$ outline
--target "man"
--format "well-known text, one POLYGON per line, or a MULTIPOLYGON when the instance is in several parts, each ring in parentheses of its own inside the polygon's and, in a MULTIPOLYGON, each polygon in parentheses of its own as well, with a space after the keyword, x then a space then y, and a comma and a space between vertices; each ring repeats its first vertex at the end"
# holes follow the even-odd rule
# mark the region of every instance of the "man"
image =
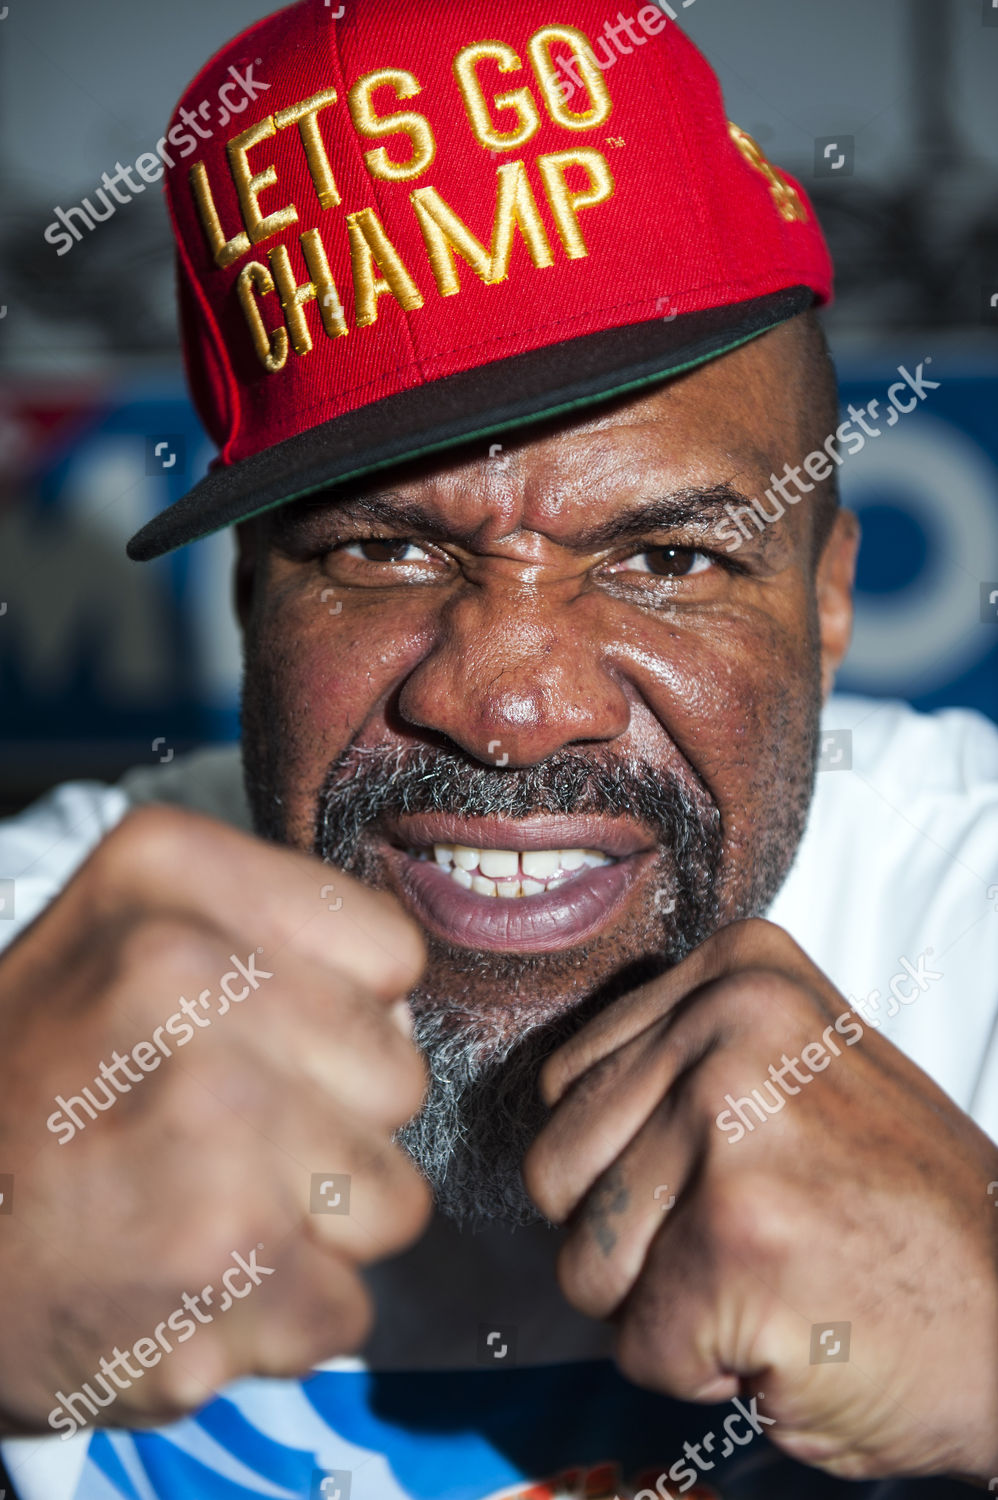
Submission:
POLYGON ((138 560, 239 524, 238 606, 246 638, 242 795, 232 754, 216 751, 112 788, 63 787, 0 833, 1 873, 16 884, 16 939, 1 959, 5 1057, 0 1402, 10 1480, 24 1500, 159 1496, 543 1497, 756 1496, 864 1493, 949 1495, 998 1476, 998 1136, 994 902, 998 740, 979 719, 838 700, 820 717, 848 641, 857 528, 834 494, 845 434, 813 305, 831 295, 827 255, 805 195, 725 119, 714 79, 664 7, 606 17, 597 0, 434 7, 300 1, 227 46, 191 84, 163 145, 234 77, 255 105, 169 175, 190 383, 221 457, 209 477, 131 542, 138 560), (813 780, 827 735, 853 738, 854 775, 813 780))

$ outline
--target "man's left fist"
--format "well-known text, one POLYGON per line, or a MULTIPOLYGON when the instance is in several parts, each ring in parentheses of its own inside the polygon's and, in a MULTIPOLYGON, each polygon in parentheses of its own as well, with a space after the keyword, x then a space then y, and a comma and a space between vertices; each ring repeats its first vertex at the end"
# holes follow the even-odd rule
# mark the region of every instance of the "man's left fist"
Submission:
POLYGON ((617 1361, 628 1379, 682 1399, 710 1402, 757 1394, 771 1441, 790 1456, 846 1478, 946 1473, 984 1481, 998 1473, 998 1210, 986 1189, 998 1176, 998 1149, 932 1081, 883 1036, 866 1030, 841 995, 781 928, 753 919, 723 928, 667 975, 611 1005, 549 1059, 542 1072, 541 1091, 554 1112, 525 1159, 524 1181, 541 1212, 569 1229, 559 1260, 559 1281, 568 1300, 586 1314, 617 1323, 617 1361))

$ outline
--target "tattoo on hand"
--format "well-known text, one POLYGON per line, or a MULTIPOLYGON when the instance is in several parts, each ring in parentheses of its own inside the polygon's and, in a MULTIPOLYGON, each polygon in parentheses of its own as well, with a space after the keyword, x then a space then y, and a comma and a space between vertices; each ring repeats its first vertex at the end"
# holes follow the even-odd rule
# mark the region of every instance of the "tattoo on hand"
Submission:
POLYGON ((619 1166, 613 1166, 596 1185, 586 1202, 586 1213, 591 1222, 594 1236, 597 1244, 604 1255, 609 1255, 617 1242, 617 1232, 609 1223, 610 1216, 622 1214, 628 1207, 630 1195, 623 1181, 622 1171, 619 1166))

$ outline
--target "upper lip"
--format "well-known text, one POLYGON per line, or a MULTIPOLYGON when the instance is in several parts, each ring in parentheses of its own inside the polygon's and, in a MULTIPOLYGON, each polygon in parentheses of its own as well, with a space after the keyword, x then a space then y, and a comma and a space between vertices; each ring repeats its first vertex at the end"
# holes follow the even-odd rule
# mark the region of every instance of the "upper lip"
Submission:
POLYGON ((494 816, 470 817, 447 813, 404 816, 383 830, 388 840, 404 847, 429 847, 435 844, 461 845, 474 848, 516 851, 546 849, 593 849, 619 859, 654 848, 655 841, 648 833, 632 823, 594 815, 569 816, 541 814, 522 820, 494 816))

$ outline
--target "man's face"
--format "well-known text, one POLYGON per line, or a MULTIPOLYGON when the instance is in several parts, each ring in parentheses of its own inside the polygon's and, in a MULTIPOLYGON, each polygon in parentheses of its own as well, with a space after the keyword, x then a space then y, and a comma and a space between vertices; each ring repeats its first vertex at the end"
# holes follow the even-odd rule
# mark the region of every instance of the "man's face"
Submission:
POLYGON ((693 373, 571 425, 536 429, 523 440, 374 482, 348 496, 289 505, 242 532, 242 595, 247 644, 243 731, 247 782, 258 832, 320 855, 397 896, 428 935, 429 966, 412 1006, 448 1098, 436 1101, 449 1123, 441 1138, 430 1107, 414 1152, 437 1182, 449 1172, 457 1211, 523 1217, 508 1182, 491 1191, 473 1161, 455 1162, 455 1141, 485 1132, 473 1150, 488 1157, 521 1148, 538 1124, 530 1090, 539 1057, 616 993, 672 964, 719 925, 764 910, 782 883, 800 836, 812 788, 819 703, 847 642, 854 527, 840 516, 815 569, 818 491, 730 553, 733 528, 725 506, 762 493, 787 462, 797 465, 824 436, 807 428, 800 329, 791 323, 693 373))

